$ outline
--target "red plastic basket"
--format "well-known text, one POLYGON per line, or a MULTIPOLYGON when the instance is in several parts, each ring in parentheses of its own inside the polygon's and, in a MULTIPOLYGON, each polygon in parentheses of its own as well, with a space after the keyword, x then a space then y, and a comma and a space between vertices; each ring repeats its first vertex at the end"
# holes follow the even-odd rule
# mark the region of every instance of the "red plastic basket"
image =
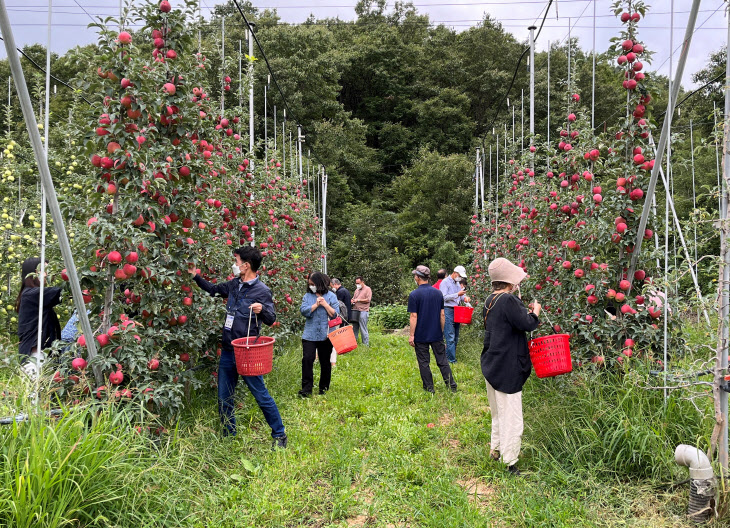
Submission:
POLYGON ((454 308, 454 323, 471 324, 474 307, 456 306, 454 308))
POLYGON ((357 347, 357 343, 352 326, 347 325, 327 334, 332 345, 335 349, 338 355, 341 355, 356 349, 357 347))
POLYGON ((271 372, 273 367, 273 348, 275 340, 273 337, 264 336, 256 337, 249 337, 239 338, 232 341, 238 374, 244 376, 257 376, 267 374, 271 372))
POLYGON ((528 342, 530 357, 538 379, 555 376, 568 373, 572 371, 572 363, 569 345, 569 334, 557 334, 536 338, 528 342))

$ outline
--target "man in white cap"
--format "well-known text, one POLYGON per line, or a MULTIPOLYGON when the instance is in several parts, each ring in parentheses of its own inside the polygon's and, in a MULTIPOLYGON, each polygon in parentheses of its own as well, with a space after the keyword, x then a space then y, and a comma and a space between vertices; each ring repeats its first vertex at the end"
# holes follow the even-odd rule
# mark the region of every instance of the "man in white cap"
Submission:
POLYGON ((430 368, 430 357, 429 346, 433 351, 435 358, 445 384, 453 392, 457 392, 457 386, 446 358, 443 337, 443 330, 445 321, 443 296, 430 285, 430 269, 422 264, 412 271, 417 288, 410 293, 408 300, 408 310, 410 314, 410 331, 409 344, 414 347, 424 390, 432 394, 435 392, 433 378, 430 368))
POLYGON ((460 323, 454 323, 454 307, 458 306, 462 301, 467 303, 471 301, 468 296, 465 296, 465 286, 467 275, 464 266, 456 266, 451 274, 442 281, 439 288, 444 298, 445 322, 444 331, 446 343, 446 352, 447 358, 450 363, 456 363, 456 348, 458 344, 460 328, 460 323))

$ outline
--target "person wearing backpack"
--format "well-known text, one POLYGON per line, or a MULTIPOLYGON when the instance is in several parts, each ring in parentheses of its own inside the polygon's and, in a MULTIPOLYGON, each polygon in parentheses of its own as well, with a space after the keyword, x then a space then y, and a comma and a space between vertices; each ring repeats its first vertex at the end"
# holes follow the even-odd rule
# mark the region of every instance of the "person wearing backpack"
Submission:
POLYGON ((488 271, 494 292, 487 297, 483 311, 483 318, 485 330, 484 345, 481 357, 481 369, 485 378, 491 415, 491 449, 490 456, 494 461, 503 460, 511 474, 520 476, 517 466, 523 432, 522 389, 532 370, 527 341, 527 333, 535 330, 539 324, 540 304, 534 300, 532 311, 528 311, 519 296, 519 284, 527 276, 523 269, 504 258, 497 258, 489 264, 488 271))

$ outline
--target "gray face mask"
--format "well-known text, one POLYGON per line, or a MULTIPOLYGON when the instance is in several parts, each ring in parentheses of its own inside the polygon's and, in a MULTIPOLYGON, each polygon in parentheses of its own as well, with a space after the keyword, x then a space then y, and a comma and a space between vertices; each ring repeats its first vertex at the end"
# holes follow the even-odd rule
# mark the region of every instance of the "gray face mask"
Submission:
POLYGON ((238 265, 237 264, 233 264, 232 267, 232 271, 233 275, 237 277, 240 276, 240 269, 238 265))
POLYGON ((309 288, 312 293, 316 293, 316 286, 314 285, 309 285, 309 288))

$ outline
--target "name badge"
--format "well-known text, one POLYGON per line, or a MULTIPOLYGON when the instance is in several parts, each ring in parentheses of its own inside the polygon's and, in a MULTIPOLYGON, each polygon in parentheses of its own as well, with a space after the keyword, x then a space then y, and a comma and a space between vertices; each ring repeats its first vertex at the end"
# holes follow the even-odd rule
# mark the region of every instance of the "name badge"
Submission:
POLYGON ((228 330, 231 330, 233 323, 234 319, 234 315, 232 314, 227 314, 225 322, 224 328, 228 330))

